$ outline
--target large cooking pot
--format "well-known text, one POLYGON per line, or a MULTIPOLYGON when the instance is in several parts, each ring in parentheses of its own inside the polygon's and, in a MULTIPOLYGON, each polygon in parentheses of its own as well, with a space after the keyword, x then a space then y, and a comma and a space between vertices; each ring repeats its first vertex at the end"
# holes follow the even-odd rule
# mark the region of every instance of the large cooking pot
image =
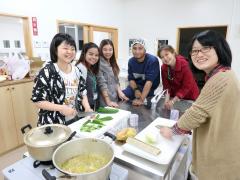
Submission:
POLYGON ((30 125, 26 125, 21 129, 23 134, 25 134, 24 137, 24 142, 26 145, 29 153, 35 160, 42 161, 50 161, 52 160, 52 156, 57 147, 63 143, 64 142, 70 139, 74 136, 76 132, 72 133, 70 128, 67 126, 59 124, 47 124, 49 125, 45 125, 38 127, 32 129, 30 125), (25 133, 26 128, 30 128, 31 130, 26 133, 26 131, 25 133))
POLYGON ((60 171, 70 176, 74 176, 74 179, 81 180, 105 180, 109 179, 110 172, 114 157, 114 151, 111 145, 102 140, 93 138, 81 138, 83 139, 78 139, 67 142, 58 147, 54 153, 52 157, 53 163, 56 168, 60 171), (97 154, 106 157, 108 161, 106 165, 95 171, 90 173, 78 173, 80 174, 68 172, 62 169, 61 167, 62 163, 69 159, 78 155, 85 154, 97 154))

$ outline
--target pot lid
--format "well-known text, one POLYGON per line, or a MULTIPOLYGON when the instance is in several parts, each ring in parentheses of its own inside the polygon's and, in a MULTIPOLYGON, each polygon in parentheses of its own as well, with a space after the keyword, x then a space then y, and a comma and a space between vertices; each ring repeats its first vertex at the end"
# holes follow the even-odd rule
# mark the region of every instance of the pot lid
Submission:
POLYGON ((31 129, 25 136, 24 139, 25 144, 30 146, 39 147, 53 146, 63 142, 67 140, 71 133, 71 129, 67 126, 59 124, 51 124, 47 125, 43 125, 43 126, 31 129))

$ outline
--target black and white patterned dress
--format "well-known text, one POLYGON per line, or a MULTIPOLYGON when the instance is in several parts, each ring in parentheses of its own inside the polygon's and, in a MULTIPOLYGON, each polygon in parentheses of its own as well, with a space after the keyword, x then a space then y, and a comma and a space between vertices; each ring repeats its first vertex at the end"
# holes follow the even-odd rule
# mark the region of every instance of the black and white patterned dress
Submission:
MULTIPOLYGON (((56 70, 53 63, 48 63, 45 67, 41 69, 38 75, 34 80, 35 84, 33 88, 32 96, 31 100, 34 102, 44 101, 48 101, 53 103, 62 105, 64 103, 65 95, 65 87, 64 82, 62 78, 56 70)), ((52 111, 40 109, 38 114, 39 116, 38 121, 38 125, 50 124, 54 124, 56 123, 61 124, 65 124, 65 116, 59 112, 57 111, 52 111)), ((73 66, 75 69, 76 67, 77 77, 79 77, 79 82, 75 105, 77 111, 83 111, 82 101, 83 95, 87 94, 86 93, 86 86, 85 81, 82 75, 81 70, 77 67, 73 66)))

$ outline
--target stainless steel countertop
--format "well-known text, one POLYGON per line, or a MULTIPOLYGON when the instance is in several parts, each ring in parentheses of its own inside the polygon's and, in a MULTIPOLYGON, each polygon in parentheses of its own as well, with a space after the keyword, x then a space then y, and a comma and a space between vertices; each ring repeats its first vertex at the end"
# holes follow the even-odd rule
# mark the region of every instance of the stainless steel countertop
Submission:
MULTIPOLYGON (((120 109, 125 109, 123 110, 131 111, 131 113, 138 114, 139 116, 138 126, 138 130, 139 132, 147 126, 154 120, 158 117, 168 118, 169 120, 170 116, 170 110, 167 110, 163 108, 164 98, 162 98, 158 103, 155 109, 152 109, 150 99, 147 100, 147 104, 140 106, 132 106, 132 104, 128 102, 119 102, 120 109)), ((159 165, 152 163, 152 166, 156 166, 159 171, 154 173, 147 170, 143 168, 141 168, 139 164, 137 166, 137 161, 132 159, 135 159, 134 155, 128 154, 125 156, 128 158, 122 158, 122 155, 119 156, 115 156, 115 157, 114 161, 119 164, 123 166, 127 167, 152 179, 165 179, 170 170, 172 165, 173 165, 175 157, 174 157, 172 161, 168 166, 160 165, 159 165), (128 162, 129 159, 132 162, 128 162)), ((184 100, 180 100, 180 101, 175 103, 173 108, 179 110, 179 114, 180 116, 191 106, 192 102, 193 101, 184 100)), ((120 153, 121 151, 121 147, 117 146, 117 147, 120 153)), ((139 159, 142 159, 137 157, 135 157, 139 159)))
MULTIPOLYGON (((147 104, 146 105, 138 106, 133 106, 131 103, 127 102, 120 102, 118 103, 120 107, 118 108, 129 111, 133 114, 138 114, 139 116, 139 120, 138 125, 139 131, 140 131, 150 124, 150 123, 158 117, 161 117, 169 119, 170 117, 170 112, 172 111, 163 108, 164 98, 161 98, 156 107, 156 109, 152 109, 150 99, 147 100, 147 104)), ((180 100, 174 104, 174 109, 175 109, 179 110, 180 116, 191 106, 192 102, 193 101, 184 100, 180 100)))

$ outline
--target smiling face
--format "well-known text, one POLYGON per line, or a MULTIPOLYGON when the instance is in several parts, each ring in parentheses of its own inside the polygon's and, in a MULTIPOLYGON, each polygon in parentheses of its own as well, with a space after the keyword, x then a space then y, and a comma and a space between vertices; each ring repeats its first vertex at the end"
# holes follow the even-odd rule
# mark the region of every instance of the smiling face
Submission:
POLYGON ((176 61, 175 54, 171 52, 168 50, 163 49, 160 53, 160 57, 163 63, 164 64, 168 65, 172 67, 174 67, 176 63, 176 61))
POLYGON ((208 75, 218 64, 218 57, 214 48, 212 47, 207 47, 203 46, 198 42, 200 41, 195 40, 192 47, 192 52, 198 52, 196 53, 191 55, 191 58, 194 65, 197 69, 205 71, 208 75))
POLYGON ((71 63, 73 59, 74 59, 76 54, 76 50, 75 47, 68 44, 64 41, 57 47, 57 54, 56 52, 58 60, 58 61, 62 63, 67 63, 67 64, 71 63))
POLYGON ((112 58, 113 52, 113 47, 109 44, 105 44, 107 45, 104 45, 102 49, 102 53, 104 57, 106 60, 110 60, 111 56, 112 58))
POLYGON ((99 53, 98 49, 93 47, 93 48, 88 49, 88 50, 85 57, 86 62, 90 65, 93 65, 97 63, 99 59, 99 53))
POLYGON ((133 44, 132 50, 133 56, 137 59, 141 60, 144 59, 145 55, 145 51, 146 53, 144 46, 140 44, 135 44, 134 46, 133 44))

